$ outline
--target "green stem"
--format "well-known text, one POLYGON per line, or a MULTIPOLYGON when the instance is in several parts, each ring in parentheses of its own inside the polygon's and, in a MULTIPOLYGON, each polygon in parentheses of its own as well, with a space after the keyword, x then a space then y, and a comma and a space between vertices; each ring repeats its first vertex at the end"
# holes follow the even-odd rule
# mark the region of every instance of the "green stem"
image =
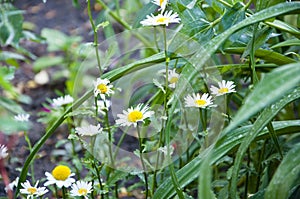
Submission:
POLYGON ((66 193, 66 189, 63 185, 62 190, 63 199, 67 199, 66 193))
POLYGON ((101 198, 103 199, 105 196, 103 192, 104 190, 103 185, 101 179, 100 172, 103 166, 101 163, 100 167, 100 171, 94 161, 93 159, 92 165, 94 168, 96 172, 97 178, 100 186, 101 192, 102 190, 101 194, 101 198))
POLYGON ((199 108, 200 120, 201 121, 204 134, 204 148, 207 148, 208 146, 208 138, 207 131, 206 116, 206 109, 199 108))
POLYGON ((269 131, 270 136, 273 141, 276 148, 279 154, 280 154, 281 160, 283 159, 283 153, 280 146, 278 139, 272 124, 270 121, 267 125, 267 127, 269 131))
MULTIPOLYGON (((101 0, 95 0, 106 10, 107 10, 109 15, 113 18, 126 29, 128 30, 132 30, 132 28, 127 22, 123 20, 115 13, 101 0)), ((150 48, 151 49, 156 53, 151 47, 152 47, 152 45, 149 41, 136 31, 135 31, 131 33, 142 42, 145 46, 150 48)))
MULTIPOLYGON (((31 153, 32 149, 32 145, 29 137, 27 131, 24 131, 24 135, 26 142, 27 142, 30 153, 31 153)), ((31 164, 30 166, 31 172, 32 184, 35 184, 35 179, 34 168, 34 164, 31 164)))
POLYGON ((139 142, 140 157, 142 166, 143 172, 145 183, 146 195, 146 199, 148 198, 148 180, 146 172, 146 169, 143 157, 143 151, 142 144, 143 140, 141 136, 140 127, 139 129, 139 124, 137 124, 137 130, 139 142))
MULTIPOLYGON (((109 110, 105 109, 105 119, 106 127, 108 132, 109 144, 109 154, 111 161, 111 166, 114 168, 115 165, 114 162, 112 150, 112 134, 110 129, 110 125, 108 115, 108 111, 109 110)), ((106 103, 105 106, 106 108, 106 103)))
POLYGON ((97 61, 99 72, 101 77, 102 73, 101 64, 100 59, 98 47, 98 38, 97 29, 94 23, 93 18, 91 13, 91 9, 90 2, 92 0, 88 0, 88 4, 87 9, 90 22, 91 25, 93 30, 94 36, 94 44, 95 50, 97 61))

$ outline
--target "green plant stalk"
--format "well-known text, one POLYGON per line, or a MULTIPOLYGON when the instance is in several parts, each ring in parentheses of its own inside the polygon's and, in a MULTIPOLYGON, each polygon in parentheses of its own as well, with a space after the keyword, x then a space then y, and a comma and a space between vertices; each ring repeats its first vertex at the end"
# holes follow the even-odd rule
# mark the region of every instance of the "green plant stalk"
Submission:
POLYGON ((44 135, 33 147, 31 152, 27 158, 23 166, 20 176, 19 180, 14 197, 15 198, 17 198, 18 193, 21 186, 21 183, 25 181, 28 170, 28 168, 33 160, 38 151, 43 145, 46 141, 54 132, 61 124, 66 118, 67 114, 71 112, 72 110, 77 108, 85 101, 93 95, 93 91, 92 90, 86 93, 80 98, 61 115, 56 121, 49 129, 44 135))
POLYGON ((139 143, 140 156, 143 172, 145 183, 146 195, 146 199, 148 198, 149 191, 148 190, 148 180, 146 172, 146 169, 143 157, 143 153, 142 144, 143 140, 141 136, 140 127, 139 129, 139 125, 137 122, 137 127, 136 125, 138 135, 139 143))
POLYGON ((94 38, 94 44, 93 44, 95 48, 96 57, 97 59, 97 63, 100 75, 98 76, 101 76, 103 72, 101 68, 101 64, 100 59, 98 47, 98 37, 97 30, 95 26, 91 12, 91 8, 90 3, 91 0, 87 0, 88 4, 87 9, 90 22, 91 25, 93 30, 94 38))
POLYGON ((157 27, 155 26, 153 26, 154 32, 154 38, 155 46, 156 46, 158 53, 160 51, 159 48, 159 46, 157 40, 157 27))
MULTIPOLYGON (((32 149, 32 145, 29 137, 26 130, 25 132, 24 130, 24 135, 26 142, 27 142, 30 153, 31 153, 32 149)), ((30 166, 31 172, 32 184, 35 184, 35 179, 34 168, 34 164, 31 164, 30 166)))
POLYGON ((112 134, 110 125, 108 115, 108 111, 109 110, 105 109, 105 120, 106 128, 108 132, 109 145, 109 155, 111 160, 111 164, 113 168, 115 166, 113 157, 112 148, 112 134))
POLYGON ((66 189, 63 185, 62 189, 62 193, 63 199, 67 199, 66 193, 66 189))
MULTIPOLYGON (((104 9, 108 11, 108 14, 127 30, 132 30, 132 28, 127 22, 123 20, 115 13, 101 0, 96 0, 104 9)), ((132 32, 132 34, 136 36, 142 43, 144 43, 145 46, 151 48, 152 50, 152 44, 145 38, 140 34, 139 33, 135 31, 136 32, 132 32)))
POLYGON ((208 136, 207 127, 206 116, 205 111, 206 113, 206 109, 199 108, 199 115, 203 130, 204 134, 204 149, 208 147, 209 143, 208 142, 208 136))
POLYGON ((116 10, 117 16, 120 17, 120 7, 119 0, 115 0, 116 10))
POLYGON ((283 159, 283 153, 279 143, 278 138, 276 135, 275 130, 274 132, 274 128, 271 122, 270 121, 267 125, 268 131, 269 129, 270 136, 273 141, 276 148, 279 154, 280 154, 281 160, 283 159))
POLYGON ((253 85, 257 85, 255 84, 259 82, 259 80, 256 72, 255 53, 255 35, 257 31, 258 23, 256 24, 254 24, 253 37, 251 41, 252 43, 251 42, 250 58, 250 64, 251 64, 250 66, 252 70, 252 81, 253 85))
MULTIPOLYGON (((100 174, 101 169, 103 168, 103 164, 100 165, 100 172, 99 169, 98 170, 97 166, 94 161, 93 159, 92 162, 93 160, 92 165, 96 172, 97 177, 100 187, 101 191, 102 191, 104 190, 100 174)), ((103 192, 101 192, 101 198, 104 199, 104 195, 105 196, 103 192)))

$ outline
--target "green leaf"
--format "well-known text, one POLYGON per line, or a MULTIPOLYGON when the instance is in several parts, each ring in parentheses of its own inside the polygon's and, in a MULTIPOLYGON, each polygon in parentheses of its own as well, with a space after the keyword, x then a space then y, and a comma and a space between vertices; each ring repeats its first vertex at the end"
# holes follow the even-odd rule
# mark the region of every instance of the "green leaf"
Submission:
POLYGON ((258 112, 281 98, 293 88, 300 83, 300 63, 295 63, 280 67, 275 69, 264 77, 256 86, 253 91, 246 99, 243 106, 239 110, 229 125, 223 132, 225 134, 229 132, 258 112))
MULTIPOLYGON (((244 156, 248 148, 252 141, 256 138, 259 133, 276 115, 282 108, 294 100, 300 98, 300 87, 299 87, 276 103, 269 107, 264 109, 264 110, 259 116, 253 125, 253 126, 246 136, 243 140, 236 154, 237 154, 236 157, 232 172, 231 187, 230 193, 232 197, 236 195, 237 181, 241 163, 244 156)), ((255 105, 253 105, 251 109, 255 109, 255 105)), ((244 106, 247 106, 247 104, 246 104, 241 108, 242 110, 244 106)), ((238 113, 237 115, 235 118, 238 118, 238 113)), ((258 89, 259 90, 261 88, 256 88, 256 90, 258 89)), ((254 89, 253 94, 255 91, 254 89)), ((251 97, 250 95, 249 98, 251 97)), ((248 112, 250 111, 245 111, 248 112)))
POLYGON ((295 27, 291 26, 291 25, 279 20, 275 20, 272 22, 266 22, 266 24, 277 29, 287 32, 297 37, 298 38, 300 38, 300 31, 295 27))
MULTIPOLYGON (((241 143, 244 137, 248 134, 249 130, 254 126, 250 125, 247 125, 232 131, 228 134, 224 135, 218 139, 212 151, 210 158, 210 165, 212 165, 230 151, 241 143)), ((200 152, 199 156, 194 159, 182 168, 176 172, 177 178, 182 188, 194 180, 199 174, 199 168, 202 164, 204 159, 207 154, 207 151, 205 151, 201 153, 200 152)), ((272 122, 277 135, 291 133, 298 133, 300 129, 300 120, 294 120, 290 121, 284 121, 272 122)), ((169 178, 164 180, 164 181, 159 187, 154 194, 153 199, 169 198, 171 196, 175 194, 175 191, 172 183, 170 177, 169 178)), ((269 133, 266 127, 259 134, 256 139, 261 139, 269 136, 269 133)), ((211 148, 206 149, 211 151, 211 148)))
POLYGON ((33 66, 33 70, 36 72, 40 71, 46 68, 59 65, 63 63, 64 62, 64 58, 60 56, 52 57, 48 56, 44 56, 39 58, 34 62, 33 66))
POLYGON ((9 59, 25 60, 25 57, 22 55, 12 52, 5 51, 1 51, 0 54, 0 61, 5 61, 9 59))
MULTIPOLYGON (((263 49, 257 49, 255 52, 255 57, 259 58, 266 61, 270 63, 274 63, 278 65, 281 65, 288 64, 296 62, 294 59, 288 57, 274 51, 267 50, 263 49)), ((227 48, 222 50, 225 52, 231 54, 233 53, 238 54, 243 54, 244 51, 245 53, 246 48, 242 47, 233 47, 231 48, 227 48)))
POLYGON ((271 49, 283 47, 288 46, 300 46, 300 40, 295 38, 296 39, 292 39, 281 42, 272 46, 271 49))
POLYGON ((293 186, 295 182, 299 179, 300 169, 300 144, 298 143, 288 152, 279 166, 276 171, 269 185, 266 190, 265 197, 265 199, 277 199, 288 198, 288 197, 293 186))

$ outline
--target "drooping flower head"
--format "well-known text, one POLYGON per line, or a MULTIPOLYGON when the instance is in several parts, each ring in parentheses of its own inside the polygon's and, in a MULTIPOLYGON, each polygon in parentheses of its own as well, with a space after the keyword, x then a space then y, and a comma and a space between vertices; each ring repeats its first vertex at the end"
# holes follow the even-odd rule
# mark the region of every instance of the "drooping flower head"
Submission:
POLYGON ((92 186, 92 182, 77 181, 76 183, 72 184, 71 188, 70 195, 75 197, 78 196, 84 196, 85 199, 88 199, 88 194, 93 190, 92 186))
POLYGON ((13 191, 14 187, 17 187, 19 181, 19 177, 18 176, 15 180, 10 183, 4 188, 6 193, 7 191, 8 193, 8 189, 9 190, 13 191))
POLYGON ((24 122, 28 122, 30 115, 26 113, 25 114, 23 113, 17 115, 15 115, 14 118, 16 121, 24 122))
POLYGON ((160 6, 161 13, 163 13, 165 10, 168 3, 168 0, 152 0, 152 4, 153 3, 159 6, 160 6))
POLYGON ((116 124, 122 126, 129 126, 134 125, 132 126, 136 127, 138 122, 144 122, 145 119, 151 117, 154 113, 153 111, 149 111, 149 107, 147 106, 143 106, 143 104, 139 104, 134 108, 132 107, 127 109, 127 111, 125 111, 124 109, 123 114, 118 114, 119 119, 116 120, 116 124))
POLYGON ((20 189, 20 193, 23 194, 28 195, 27 198, 28 199, 32 199, 38 196, 41 196, 48 192, 48 190, 44 187, 38 187, 39 180, 35 185, 36 186, 32 186, 28 180, 26 182, 22 183, 21 184, 23 188, 24 189, 20 189))
POLYGON ((6 146, 4 145, 0 145, 0 159, 3 159, 7 157, 8 155, 7 150, 8 150, 6 146))
POLYGON ((228 81, 222 80, 222 82, 218 82, 218 84, 219 88, 215 87, 216 86, 211 86, 211 88, 210 89, 213 95, 219 96, 234 92, 236 92, 235 90, 235 86, 233 81, 228 81))
POLYGON ((201 97, 199 93, 196 94, 194 93, 191 95, 189 95, 185 97, 185 107, 192 107, 205 108, 212 107, 214 106, 212 100, 212 95, 211 97, 208 93, 204 93, 201 97))
POLYGON ((101 127, 99 123, 97 126, 93 125, 84 126, 80 127, 76 127, 75 130, 75 132, 81 136, 93 136, 98 134, 102 132, 103 129, 101 127))
POLYGON ((178 73, 177 74, 175 69, 172 70, 169 70, 168 73, 168 77, 169 87, 171 88, 175 88, 177 82, 180 76, 178 73))
POLYGON ((52 173, 46 172, 45 174, 47 178, 47 182, 45 182, 44 186, 49 186, 47 185, 55 184, 60 188, 64 186, 64 187, 68 187, 71 186, 72 183, 76 180, 71 177, 75 175, 74 173, 71 173, 71 169, 67 166, 63 165, 57 165, 52 171, 52 173))
POLYGON ((113 85, 110 85, 110 81, 107 79, 105 79, 97 78, 96 83, 94 80, 94 95, 96 98, 99 94, 100 96, 100 98, 105 100, 105 96, 110 96, 111 94, 115 94, 114 93, 113 89, 112 91, 113 85))
POLYGON ((156 16, 152 15, 154 14, 148 15, 147 14, 146 19, 142 20, 140 23, 144 26, 153 26, 164 25, 168 26, 171 23, 180 23, 180 20, 182 19, 179 18, 177 13, 174 13, 172 14, 173 11, 171 10, 169 11, 164 12, 166 13, 160 13, 156 16))
POLYGON ((55 99, 53 99, 53 101, 52 106, 54 107, 58 107, 68 104, 72 103, 74 100, 70 95, 65 95, 67 96, 62 96, 55 99))

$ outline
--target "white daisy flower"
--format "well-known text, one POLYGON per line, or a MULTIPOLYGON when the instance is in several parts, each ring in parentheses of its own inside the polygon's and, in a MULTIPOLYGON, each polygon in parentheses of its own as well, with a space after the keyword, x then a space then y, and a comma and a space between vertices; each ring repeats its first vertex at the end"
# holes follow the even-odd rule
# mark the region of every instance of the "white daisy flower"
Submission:
POLYGON ((13 191, 14 187, 17 187, 19 181, 19 177, 18 176, 15 180, 10 183, 3 189, 5 189, 5 193, 6 192, 9 190, 13 191))
POLYGON ((53 101, 52 106, 57 107, 58 107, 68 104, 72 103, 74 100, 70 95, 65 95, 67 96, 62 96, 55 99, 53 99, 53 101))
POLYGON ((105 100, 105 96, 107 95, 108 96, 115 93, 114 92, 113 89, 112 91, 113 85, 110 85, 110 81, 107 79, 105 79, 97 78, 96 83, 94 80, 93 84, 94 82, 94 95, 96 98, 99 94, 100 96, 100 98, 105 100))
POLYGON ((168 70, 168 82, 170 83, 169 86, 171 88, 175 88, 177 82, 180 76, 178 73, 177 74, 175 69, 172 70, 168 70))
POLYGON ((97 104, 99 113, 101 113, 103 115, 106 113, 104 112, 105 110, 108 111, 110 106, 111 106, 111 101, 107 100, 97 100, 97 104))
MULTIPOLYGON (((165 155, 168 155, 168 147, 166 146, 162 147, 159 147, 158 150, 159 151, 165 155)), ((174 148, 171 144, 170 146, 170 150, 169 148, 170 152, 170 155, 172 155, 174 151, 174 148)))
POLYGON ((58 165, 53 169, 51 174, 48 172, 45 173, 46 176, 48 181, 44 183, 44 186, 47 186, 52 184, 56 184, 59 188, 72 186, 70 185, 76 181, 71 177, 75 175, 74 173, 71 173, 71 169, 67 166, 63 165, 58 165))
POLYGON ((102 132, 103 128, 102 129, 99 123, 97 126, 93 125, 90 125, 81 127, 77 127, 75 128, 75 132, 81 136, 93 136, 98 134, 102 132))
POLYGON ((7 157, 8 155, 7 150, 8 150, 6 146, 4 145, 0 145, 0 159, 3 159, 7 157))
POLYGON ((153 3, 161 7, 160 8, 160 9, 162 13, 163 13, 168 3, 168 0, 152 0, 152 4, 153 3))
POLYGON ((36 186, 32 186, 28 180, 24 183, 21 183, 21 184, 23 188, 24 189, 20 189, 20 193, 23 194, 29 195, 27 197, 27 199, 32 199, 36 197, 37 196, 41 196, 48 192, 49 191, 45 188, 47 187, 37 187, 37 186, 39 182, 38 180, 36 184, 34 185, 36 186))
POLYGON ((22 114, 19 114, 15 116, 14 117, 15 120, 17 121, 24 122, 28 122, 30 115, 26 113, 25 114, 21 113, 22 114))
POLYGON ((235 86, 233 81, 228 81, 222 80, 222 82, 218 82, 218 84, 219 88, 215 87, 216 86, 211 86, 211 88, 210 89, 213 95, 219 96, 230 93, 235 92, 236 92, 234 88, 235 86))
POLYGON ((163 14, 161 13, 156 16, 152 15, 154 14, 148 15, 145 17, 147 18, 140 22, 143 26, 153 26, 164 25, 168 26, 171 23, 180 23, 180 20, 182 19, 179 18, 177 13, 172 14, 172 10, 168 11, 167 11, 163 14))
POLYGON ((85 199, 88 199, 88 196, 87 195, 93 190, 92 186, 92 182, 91 182, 77 181, 76 183, 72 184, 71 188, 72 190, 70 191, 70 195, 75 197, 76 196, 84 196, 85 199))
POLYGON ((127 126, 134 125, 134 127, 136 127, 138 122, 144 122, 145 119, 150 117, 155 113, 152 111, 148 111, 149 107, 148 106, 144 106, 143 108, 143 104, 138 104, 136 108, 134 108, 132 107, 127 109, 127 111, 125 111, 124 109, 123 114, 118 114, 119 119, 116 120, 116 124, 122 126, 127 126))
POLYGON ((196 94, 194 92, 191 97, 191 95, 189 95, 185 97, 185 106, 188 107, 192 107, 205 108, 212 107, 214 106, 212 100, 212 95, 211 97, 208 93, 204 93, 201 97, 199 93, 196 94))

